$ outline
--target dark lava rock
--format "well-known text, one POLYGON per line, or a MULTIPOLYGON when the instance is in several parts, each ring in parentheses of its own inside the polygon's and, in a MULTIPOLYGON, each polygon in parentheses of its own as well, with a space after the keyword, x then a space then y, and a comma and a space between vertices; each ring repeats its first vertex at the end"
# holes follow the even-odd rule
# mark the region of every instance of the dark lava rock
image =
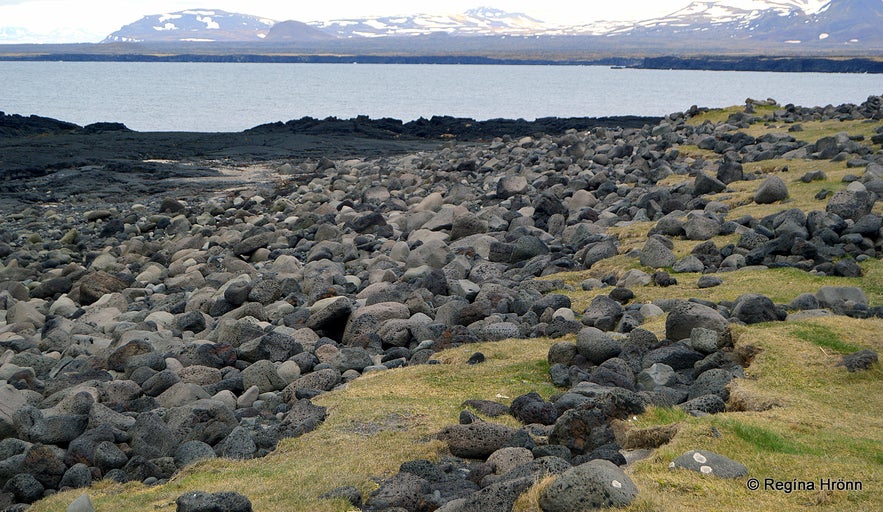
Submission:
POLYGON ((176 500, 176 512, 252 512, 252 505, 248 498, 238 493, 231 492, 208 493, 200 491, 192 491, 179 496, 176 500))
POLYGON ((713 475, 722 478, 738 478, 748 474, 748 469, 743 465, 726 457, 710 452, 702 450, 698 451, 693 450, 678 457, 670 464, 670 468, 682 468, 687 469, 701 473, 705 475, 713 475))
POLYGON ((547 487, 543 491, 540 497, 540 504, 544 512, 569 512, 579 510, 593 510, 611 507, 623 507, 628 505, 638 496, 638 489, 627 474, 614 464, 606 460, 596 459, 572 468, 561 475, 547 487))
POLYGON ((771 299, 765 296, 756 294, 747 294, 738 298, 735 306, 732 312, 733 317, 747 324, 751 324, 774 321, 783 321, 787 315, 785 311, 774 304, 771 299))
POLYGON ((869 349, 865 349, 848 355, 844 356, 837 366, 842 366, 846 367, 848 371, 853 372, 871 369, 874 364, 878 362, 878 354, 874 351, 869 349))
POLYGON ((716 330, 720 333, 728 333, 728 324, 726 319, 716 310, 704 305, 684 300, 673 308, 666 320, 666 338, 677 341, 689 338, 693 328, 700 327, 716 330))
POLYGON ((554 424, 558 414, 557 409, 554 404, 544 401, 540 395, 534 392, 532 392, 515 398, 510 406, 511 414, 517 419, 523 423, 528 424, 535 424, 550 425, 554 424))

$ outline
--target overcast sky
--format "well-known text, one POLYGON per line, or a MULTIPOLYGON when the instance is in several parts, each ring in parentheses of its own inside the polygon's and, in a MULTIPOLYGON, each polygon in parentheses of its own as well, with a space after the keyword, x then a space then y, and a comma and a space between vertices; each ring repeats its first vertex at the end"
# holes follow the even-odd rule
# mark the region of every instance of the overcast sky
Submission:
POLYGON ((5 39, 0 37, 0 41, 11 43, 9 28, 16 28, 39 34, 58 33, 54 42, 78 42, 69 40, 57 40, 63 33, 68 38, 72 37, 81 42, 97 42, 112 32, 146 15, 178 11, 195 8, 210 8, 256 15, 278 20, 312 21, 355 17, 429 13, 448 14, 459 13, 475 7, 486 5, 510 12, 521 12, 547 22, 571 25, 601 20, 646 19, 670 13, 690 3, 690 0, 581 0, 577 1, 553 0, 542 2, 534 0, 466 0, 426 1, 384 0, 375 1, 355 0, 346 1, 330 0, 310 1, 228 0, 0 0, 0 36, 5 32, 5 39))

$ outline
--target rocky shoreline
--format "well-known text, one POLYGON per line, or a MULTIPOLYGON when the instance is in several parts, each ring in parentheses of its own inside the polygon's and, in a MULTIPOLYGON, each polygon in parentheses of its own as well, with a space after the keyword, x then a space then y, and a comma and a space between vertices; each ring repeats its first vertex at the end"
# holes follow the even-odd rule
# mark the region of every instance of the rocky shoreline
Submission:
MULTIPOLYGON (((371 158, 435 149, 443 142, 482 142, 504 134, 513 137, 615 126, 637 127, 658 122, 660 118, 631 116, 599 118, 546 118, 533 121, 500 119, 487 121, 441 116, 407 122, 393 119, 370 119, 362 116, 352 119, 327 118, 323 119, 306 118, 262 125, 237 133, 136 132, 119 123, 97 123, 81 127, 72 123, 36 116, 7 115, 0 111, 0 207, 61 202, 131 202, 186 186, 186 179, 221 177, 224 169, 235 169, 261 162, 285 160, 295 162, 305 160, 371 158)), ((215 189, 211 180, 202 179, 195 192, 207 187, 215 189)))
MULTIPOLYGON (((789 266, 822 275, 861 276, 860 261, 883 256, 880 216, 871 212, 883 189, 882 128, 869 144, 836 134, 809 144, 784 134, 755 139, 740 131, 756 118, 750 106, 722 123, 687 124, 696 109, 637 127, 566 128, 465 143, 402 135, 402 123, 370 124, 390 137, 353 137, 359 123, 331 123, 353 143, 346 147, 297 123, 264 126, 242 134, 220 134, 214 154, 161 145, 168 154, 139 153, 155 139, 110 124, 31 139, 31 153, 77 137, 101 136, 127 151, 96 160, 51 156, 31 169, 4 155, 0 234, 0 453, 0 504, 14 511, 58 489, 85 487, 101 478, 159 484, 192 461, 213 457, 254 458, 270 453, 281 438, 298 436, 317 428, 328 413, 310 400, 366 373, 434 362, 434 352, 472 342, 535 337, 563 338, 549 353, 550 380, 565 391, 550 403, 533 394, 519 397, 508 407, 494 403, 468 404, 486 415, 513 414, 526 428, 514 431, 465 411, 459 424, 440 432, 455 458, 438 464, 415 460, 364 500, 366 510, 504 510, 542 474, 561 474, 593 492, 588 498, 563 482, 543 497, 544 510, 570 510, 576 500, 601 499, 600 505, 622 504, 635 497, 613 421, 655 405, 679 406, 693 414, 723 412, 729 380, 740 377, 747 356, 733 352, 728 325, 784 320, 789 314, 823 309, 856 317, 883 316, 883 306, 869 303, 859 288, 827 287, 783 305, 757 294, 718 304, 696 299, 632 304, 636 286, 669 286, 680 272, 702 272, 703 286, 714 286, 715 274, 747 267, 789 266), (757 179, 756 204, 775 204, 787 198, 789 185, 778 178, 745 174, 741 164, 775 158, 848 161, 855 172, 845 190, 820 198, 817 212, 789 209, 761 218, 726 219, 727 206, 707 198, 737 182, 757 179), (581 283, 584 289, 610 289, 576 312, 554 273, 588 268, 619 253, 619 241, 606 228, 636 222, 655 223, 643 248, 630 254, 645 267, 581 283), (304 151, 261 147, 247 137, 289 137, 295 131, 304 151), (665 338, 640 328, 643 320, 667 314, 665 338), (687 158, 677 148, 690 144, 715 152, 715 160, 687 158), (690 257, 677 259, 671 249, 674 238, 696 242, 690 257), (710 239, 721 234, 739 235, 738 243, 719 248, 710 239), (225 150, 234 155, 224 171, 217 163, 225 150), (236 157, 235 144, 248 145, 248 159, 236 157), (674 174, 690 179, 678 185, 664 184, 674 174), (364 143, 377 152, 356 157, 364 143), (95 190, 96 179, 118 180, 95 190), (157 187, 131 188, 151 178, 157 187), (603 485, 620 481, 616 493, 603 485)), ((782 107, 769 116, 777 122, 883 119, 883 97, 871 97, 863 104, 820 108, 782 107)), ((4 147, 26 152, 28 136, 3 138, 4 147)), ((363 504, 350 488, 332 492, 363 504)), ((213 137, 190 134, 196 148, 213 137)))

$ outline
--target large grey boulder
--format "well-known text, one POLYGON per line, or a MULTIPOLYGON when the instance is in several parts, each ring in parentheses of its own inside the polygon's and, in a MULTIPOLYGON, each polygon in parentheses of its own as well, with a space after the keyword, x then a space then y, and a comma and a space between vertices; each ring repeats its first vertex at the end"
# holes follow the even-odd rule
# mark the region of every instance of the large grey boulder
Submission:
POLYGON ((445 428, 438 434, 438 438, 447 443, 451 452, 454 456, 468 458, 485 459, 494 452, 505 446, 515 434, 515 430, 500 424, 488 422, 479 422, 466 425, 452 425, 445 428))
POLYGON ((15 412, 22 408, 26 404, 26 400, 20 391, 10 385, 3 383, 0 387, 0 440, 14 435, 16 431, 13 420, 15 412))
POLYGON ((133 451, 147 459, 152 459, 172 456, 179 443, 173 430, 167 426, 157 413, 150 412, 138 414, 139 415, 129 433, 132 438, 131 444, 133 451))
POLYGON ((724 191, 726 188, 726 184, 718 178, 712 177, 703 172, 699 172, 694 181, 693 192, 695 196, 699 196, 707 194, 715 194, 724 191))
POLYGON ((836 313, 842 313, 847 310, 856 305, 867 306, 868 302, 867 296, 861 288, 855 287, 842 287, 826 286, 819 289, 815 296, 820 306, 830 309, 836 313))
POLYGON ((745 294, 738 298, 732 312, 733 317, 747 324, 753 324, 758 323, 784 320, 786 316, 786 312, 774 304, 771 299, 763 295, 755 294, 745 294))
POLYGON ((684 224, 685 235, 688 240, 692 240, 699 241, 708 240, 720 234, 721 230, 721 221, 704 214, 697 214, 691 213, 684 224))
POLYGON ((628 505, 638 496, 638 489, 628 475, 621 469, 607 460, 596 459, 575 467, 558 476, 540 495, 540 506, 544 512, 570 512, 615 507, 623 507, 628 505))
POLYGON ((592 245, 585 253, 583 260, 584 267, 587 269, 591 268, 594 264, 605 259, 613 257, 618 254, 618 249, 614 240, 610 239, 592 245))
POLYGON ((717 476, 721 478, 739 478, 748 474, 748 470, 746 466, 724 456, 711 452, 703 450, 692 450, 680 456, 670 463, 669 467, 673 469, 678 468, 684 468, 704 474, 717 476))
POLYGON ((174 456, 175 465, 181 468, 196 461, 216 458, 217 456, 211 446, 201 441, 193 440, 182 443, 175 451, 174 456))
POLYGON ((275 365, 270 360, 260 360, 250 365, 241 372, 244 388, 248 389, 253 386, 257 386, 261 393, 280 390, 286 387, 287 383, 279 376, 275 365))
POLYGON ((482 512, 511 510, 518 498, 536 482, 536 476, 530 476, 513 479, 509 479, 494 483, 464 498, 453 500, 438 508, 435 512, 482 512))
POLYGON ((297 391, 304 390, 329 391, 341 382, 341 372, 334 368, 324 368, 304 375, 299 378, 287 386, 282 392, 282 399, 290 402, 296 398, 297 391))
POLYGON ((654 268, 661 268, 670 267, 675 264, 676 258, 672 250, 659 240, 651 237, 646 242, 640 252, 640 263, 644 266, 654 268))
POLYGON ((600 364, 607 360, 620 354, 622 348, 620 343, 616 341, 609 335, 597 328, 593 327, 585 327, 578 332, 576 345, 578 352, 588 360, 594 364, 600 364))
POLYGON ((757 204, 771 204, 784 199, 788 197, 788 191, 787 186, 783 180, 777 176, 770 176, 763 181, 755 193, 754 200, 757 204))
POLYGON ((832 213, 837 215, 844 219, 849 219, 856 220, 870 213, 875 201, 875 194, 867 191, 858 191, 842 190, 835 193, 831 198, 825 208, 826 212, 832 213))
POLYGON ((684 301, 677 304, 671 311, 666 320, 666 338, 675 341, 690 338, 692 329, 698 327, 714 330, 722 334, 728 332, 728 324, 726 319, 716 310, 698 303, 688 301, 684 301))
POLYGON ((528 181, 524 176, 516 175, 506 175, 500 179, 497 183, 496 193, 499 198, 505 199, 515 195, 524 194, 528 189, 528 181))
POLYGON ((66 508, 66 512, 95 512, 94 507, 88 494, 84 493, 77 498, 66 508))
POLYGON ((399 472, 391 478, 383 483, 379 488, 372 492, 366 503, 373 510, 383 510, 397 508, 408 510, 415 510, 422 497, 431 491, 430 484, 427 480, 416 475, 406 472, 399 472))

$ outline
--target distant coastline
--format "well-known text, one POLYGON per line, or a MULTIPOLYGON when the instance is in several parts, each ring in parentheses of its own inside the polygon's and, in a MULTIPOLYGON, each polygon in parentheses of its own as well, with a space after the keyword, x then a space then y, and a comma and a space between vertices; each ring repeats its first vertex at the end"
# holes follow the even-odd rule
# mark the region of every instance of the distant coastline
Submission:
POLYGON ((699 70, 720 71, 799 72, 832 73, 883 73, 883 60, 867 58, 810 57, 800 56, 707 56, 679 57, 675 56, 574 58, 545 58, 537 56, 497 57, 474 55, 374 55, 370 54, 336 55, 260 53, 185 53, 162 54, 142 52, 118 53, 104 53, 85 51, 46 52, 39 45, 26 51, 6 51, 0 46, 0 61, 34 61, 97 62, 195 62, 228 63, 327 63, 394 64, 481 65, 557 65, 610 66, 616 68, 699 70))

